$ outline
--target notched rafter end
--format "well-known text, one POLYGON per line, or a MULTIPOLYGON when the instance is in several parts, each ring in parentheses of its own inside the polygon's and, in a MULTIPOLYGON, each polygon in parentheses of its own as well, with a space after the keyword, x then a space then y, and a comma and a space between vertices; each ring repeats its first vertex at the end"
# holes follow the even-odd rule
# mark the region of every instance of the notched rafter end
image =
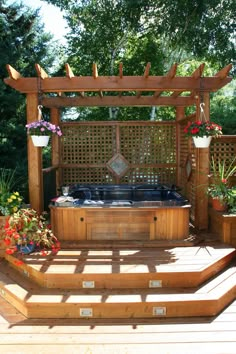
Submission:
POLYGON ((65 65, 66 72, 66 76, 71 79, 71 78, 75 76, 69 64, 67 62, 65 65))
POLYGON ((95 80, 96 78, 97 80, 98 74, 97 64, 95 63, 93 63, 93 77, 95 80))
POLYGON ((230 71, 232 68, 232 64, 229 64, 226 66, 217 73, 216 74, 215 76, 220 78, 221 79, 225 79, 228 75, 230 71))
POLYGON ((6 68, 11 79, 16 80, 17 80, 22 77, 20 73, 14 69, 11 65, 7 64, 6 67, 6 68))
POLYGON ((35 66, 38 77, 42 79, 48 78, 49 76, 46 72, 40 65, 36 63, 35 66))

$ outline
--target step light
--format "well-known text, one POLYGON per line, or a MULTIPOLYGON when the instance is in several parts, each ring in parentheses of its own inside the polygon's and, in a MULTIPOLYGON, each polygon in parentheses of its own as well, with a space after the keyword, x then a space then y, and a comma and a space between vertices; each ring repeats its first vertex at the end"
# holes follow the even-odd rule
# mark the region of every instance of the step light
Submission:
POLYGON ((150 280, 149 283, 149 288, 158 288, 162 287, 162 280, 150 280))
POLYGON ((153 315, 156 316, 166 316, 166 307, 153 307, 153 315))
POLYGON ((80 316, 83 317, 91 317, 93 316, 93 312, 92 308, 80 308, 80 316))
POLYGON ((23 270, 23 274, 27 277, 29 277, 29 272, 27 270, 23 270))
POLYGON ((82 283, 82 287, 85 288, 95 288, 95 281, 83 281, 82 283))

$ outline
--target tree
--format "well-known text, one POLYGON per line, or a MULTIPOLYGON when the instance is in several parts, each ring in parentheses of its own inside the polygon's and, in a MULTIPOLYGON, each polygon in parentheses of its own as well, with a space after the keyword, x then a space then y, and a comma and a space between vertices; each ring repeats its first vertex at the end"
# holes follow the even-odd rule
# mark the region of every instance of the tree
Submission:
MULTIPOLYGON (((236 59, 235 48, 235 41, 236 27, 234 19, 236 15, 236 3, 231 0, 181 0, 177 1, 169 0, 86 0, 72 1, 64 0, 44 0, 63 9, 71 32, 67 36, 68 42, 68 61, 76 75, 88 75, 91 71, 92 63, 97 62, 99 75, 117 75, 119 61, 123 62, 125 74, 135 74, 142 75, 146 62, 152 62, 151 75, 161 75, 168 71, 174 62, 185 63, 190 60, 206 61, 217 71, 230 62, 234 64, 236 59)), ((114 119, 157 119, 174 117, 173 112, 169 109, 153 107, 150 112, 150 108, 92 108, 79 108, 79 119, 93 119, 97 120, 114 119)))
POLYGON ((15 68, 24 76, 28 76, 35 75, 34 64, 37 62, 44 66, 51 66, 53 61, 53 48, 48 47, 52 36, 44 32, 43 26, 40 22, 38 15, 38 11, 34 11, 27 7, 15 4, 8 6, 5 5, 5 1, 0 1, 0 79, 0 145, 1 167, 17 169, 18 173, 27 177, 26 129, 25 128, 26 121, 25 104, 25 97, 9 87, 4 83, 3 79, 8 76, 6 69, 6 64, 10 64, 15 68))

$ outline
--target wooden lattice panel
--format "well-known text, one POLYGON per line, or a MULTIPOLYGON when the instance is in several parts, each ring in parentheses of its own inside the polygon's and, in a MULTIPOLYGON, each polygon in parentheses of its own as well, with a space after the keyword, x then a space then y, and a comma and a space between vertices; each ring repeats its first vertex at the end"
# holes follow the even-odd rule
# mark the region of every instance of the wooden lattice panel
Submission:
POLYGON ((105 168, 71 168, 67 167, 62 169, 62 176, 63 184, 78 184, 76 183, 85 184, 109 184, 114 183, 114 180, 110 172, 105 168))
POLYGON ((158 168, 139 168, 131 169, 129 173, 121 179, 121 183, 131 183, 136 184, 134 183, 147 184, 155 184, 159 183, 166 184, 176 184, 176 168, 174 167, 172 168, 164 168, 166 169, 158 168))
POLYGON ((235 137, 228 136, 224 136, 216 139, 212 139, 212 142, 210 146, 210 152, 211 156, 213 156, 215 160, 216 161, 220 160, 221 161, 225 161, 226 165, 227 166, 230 160, 231 161, 236 155, 236 141, 235 137))
POLYGON ((96 164, 103 163, 111 158, 115 152, 115 132, 114 127, 110 126, 78 125, 63 124, 62 128, 63 134, 61 141, 62 148, 61 153, 61 164, 71 164, 76 165, 87 164, 96 164))
POLYGON ((61 154, 60 158, 61 180, 62 184, 81 183, 90 183, 94 184, 111 183, 161 183, 176 184, 176 127, 175 123, 139 122, 86 122, 81 123, 62 123, 63 136, 61 140, 61 154), (116 156, 127 166, 122 173, 118 173, 117 169, 112 165, 117 163, 116 156))
POLYGON ((136 164, 176 163, 176 127, 172 125, 153 125, 142 126, 137 125, 135 126, 121 126, 120 131, 121 152, 130 163, 136 164))

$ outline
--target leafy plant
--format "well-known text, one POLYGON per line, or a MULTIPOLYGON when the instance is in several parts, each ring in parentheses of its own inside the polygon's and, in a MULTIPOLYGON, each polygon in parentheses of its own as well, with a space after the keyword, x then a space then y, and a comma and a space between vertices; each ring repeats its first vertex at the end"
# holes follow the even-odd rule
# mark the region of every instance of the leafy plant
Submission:
POLYGON ((56 237, 53 233, 44 215, 38 214, 36 210, 29 208, 21 209, 16 212, 10 216, 5 225, 2 232, 1 237, 4 241, 7 246, 6 253, 11 254, 18 250, 17 245, 20 248, 28 245, 29 244, 35 244, 36 248, 43 250, 51 249, 56 252, 60 247, 60 243, 56 237))
POLYGON ((219 198, 220 200, 225 201, 227 202, 230 189, 230 183, 229 178, 234 175, 236 171, 236 167, 235 162, 236 162, 236 158, 232 159, 228 166, 227 167, 226 162, 225 160, 221 161, 219 159, 217 163, 214 158, 215 157, 212 157, 211 164, 211 170, 212 172, 210 176, 212 181, 209 186, 208 189, 208 193, 211 197, 215 198, 219 198))
POLYGON ((1 170, 0 168, 0 215, 7 216, 5 215, 10 215, 15 212, 19 209, 22 203, 23 197, 20 195, 18 191, 14 191, 15 183, 16 185, 15 174, 15 170, 6 169, 2 168, 1 170))
POLYGON ((236 214, 236 186, 232 187, 228 192, 227 199, 227 203, 229 208, 229 212, 235 214, 236 214))

